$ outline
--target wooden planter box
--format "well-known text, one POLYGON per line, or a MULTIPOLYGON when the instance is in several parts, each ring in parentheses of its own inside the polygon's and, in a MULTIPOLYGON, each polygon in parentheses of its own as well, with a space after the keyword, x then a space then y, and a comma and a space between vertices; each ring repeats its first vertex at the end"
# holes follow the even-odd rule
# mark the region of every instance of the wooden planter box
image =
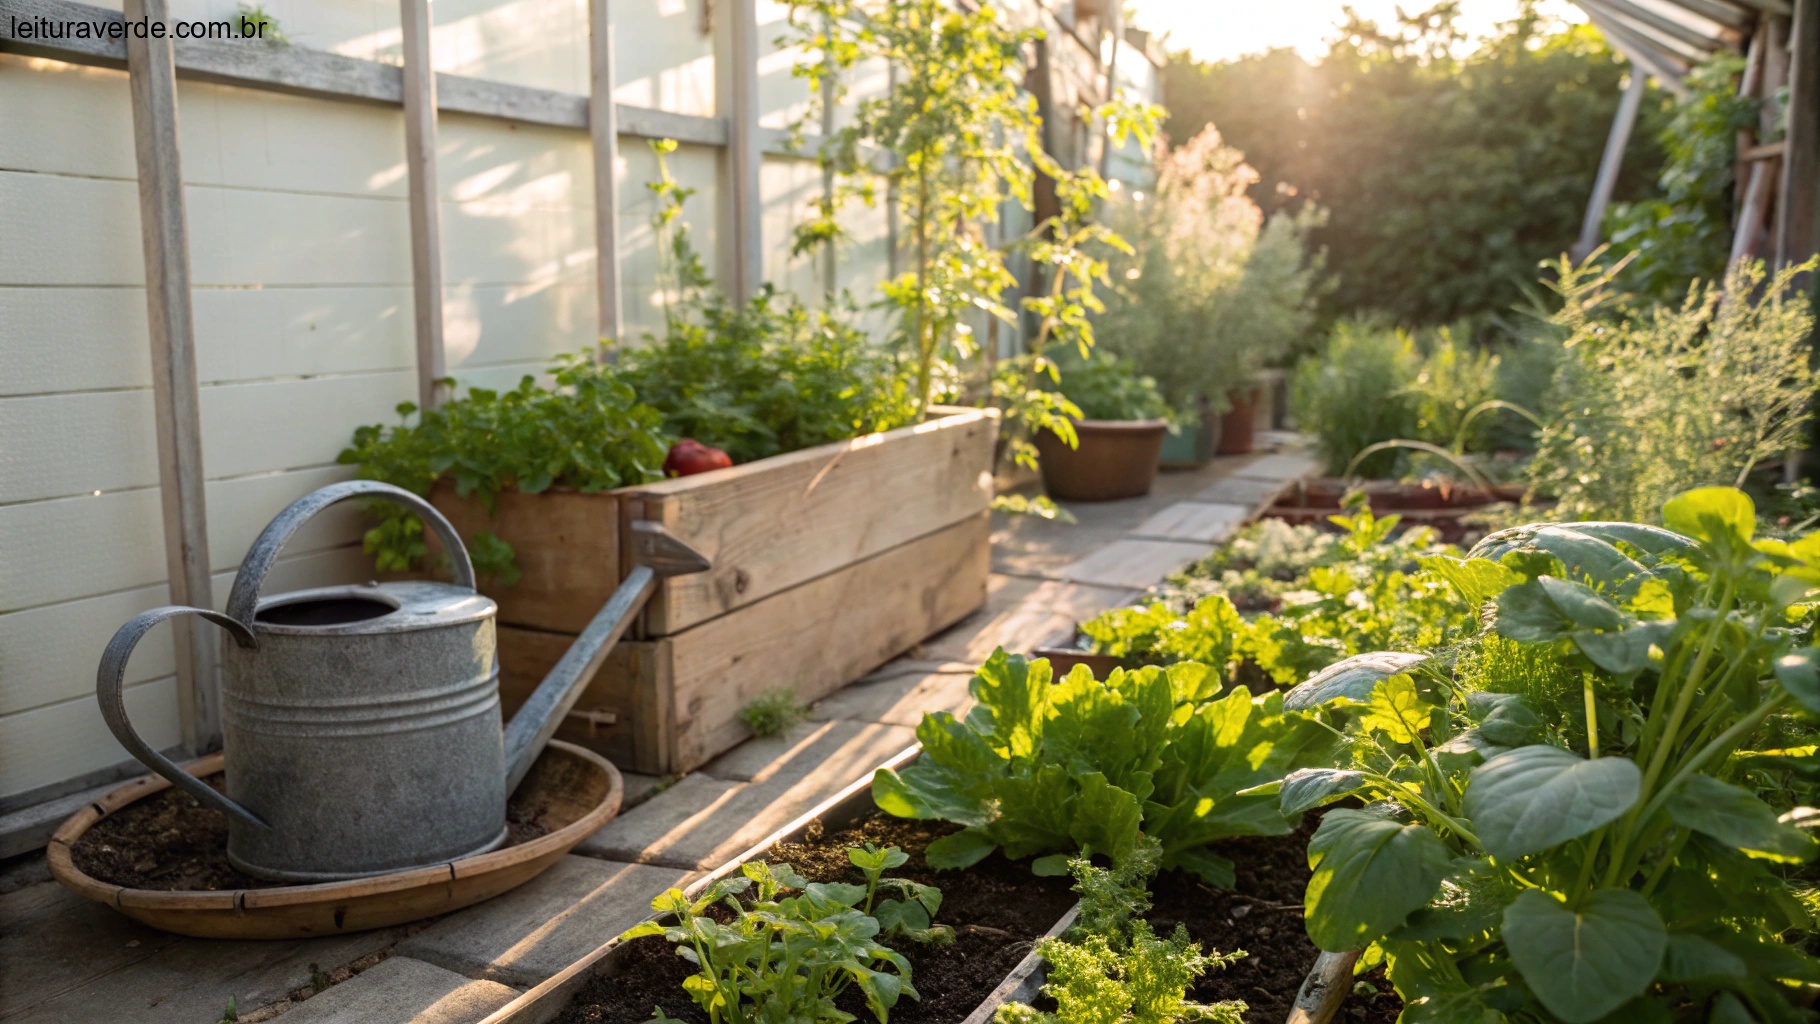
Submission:
POLYGON ((655 520, 711 559, 711 571, 664 581, 627 639, 617 646, 556 735, 596 749, 626 768, 654 775, 688 771, 748 736, 738 714, 756 695, 789 686, 804 704, 820 698, 911 648, 985 604, 989 566, 988 518, 998 414, 990 410, 945 409, 926 423, 708 473, 600 494, 501 495, 494 517, 440 485, 430 497, 465 535, 489 529, 514 546, 523 576, 514 586, 481 588, 498 602, 502 697, 509 712, 524 699, 608 598, 631 566, 623 554, 632 521, 655 520))

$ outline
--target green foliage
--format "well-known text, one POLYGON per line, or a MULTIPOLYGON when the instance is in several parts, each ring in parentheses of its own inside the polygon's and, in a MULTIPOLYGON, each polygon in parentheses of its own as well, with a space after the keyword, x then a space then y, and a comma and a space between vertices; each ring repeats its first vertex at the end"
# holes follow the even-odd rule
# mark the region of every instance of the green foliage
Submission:
POLYGON ((807 710, 797 699, 794 689, 788 686, 780 686, 763 692, 740 709, 739 716, 756 737, 766 737, 779 735, 805 718, 807 710))
MULTIPOLYGON (((1469 634, 1475 626, 1475 608, 1442 582, 1419 573, 1417 567, 1456 550, 1434 542, 1433 532, 1424 527, 1396 533, 1400 517, 1376 517, 1365 507, 1351 515, 1332 517, 1347 533, 1296 559, 1300 570, 1289 581, 1271 580, 1278 611, 1242 619, 1228 597, 1190 580, 1179 581, 1165 599, 1146 606, 1113 609, 1080 625, 1081 632, 1094 641, 1094 651, 1123 659, 1127 665, 1167 664, 1193 659, 1224 669, 1236 662, 1248 661, 1279 684, 1291 684, 1352 655, 1386 649, 1411 649, 1444 644, 1469 634), (1187 612, 1175 613, 1171 601, 1184 592, 1202 595, 1187 612)), ((1206 563, 1215 568, 1224 562, 1218 552, 1206 563)))
POLYGON ((1160 147, 1156 159, 1157 181, 1149 192, 1115 194, 1105 214, 1116 230, 1133 244, 1133 254, 1114 254, 1109 261, 1113 289, 1095 326, 1100 347, 1131 361, 1139 372, 1158 379, 1165 399, 1177 410, 1190 413, 1206 398, 1211 412, 1225 411, 1228 391, 1307 343, 1313 316, 1311 291, 1318 263, 1306 257, 1302 238, 1318 218, 1280 214, 1266 224, 1260 210, 1243 192, 1257 177, 1238 152, 1224 145, 1217 130, 1210 126, 1178 148, 1160 147))
MULTIPOLYGON (((1109 194, 1104 181, 1090 169, 1066 171, 1044 149, 1036 99, 1022 90, 1025 52, 1037 33, 1011 29, 1003 12, 990 2, 958 8, 942 0, 889 0, 862 7, 843 0, 789 0, 792 42, 821 57, 795 66, 819 103, 825 81, 835 103, 845 98, 848 80, 862 63, 888 64, 897 71, 896 85, 883 96, 864 100, 820 149, 820 159, 836 178, 835 189, 817 200, 817 215, 797 229, 797 252, 837 243, 841 233, 836 213, 850 201, 876 202, 881 179, 898 205, 911 267, 882 288, 886 306, 895 312, 899 345, 914 368, 912 392, 919 415, 937 394, 942 366, 974 363, 968 384, 972 396, 1005 408, 1012 454, 1020 463, 1035 464, 1028 436, 1068 414, 1042 398, 1037 379, 1054 373, 1045 353, 1052 343, 1071 345, 1085 355, 1095 340, 1090 316, 1102 309, 1095 289, 1108 283, 1103 250, 1128 249, 1123 240, 1094 219, 1095 206, 1109 194), (1019 319, 1004 297, 1018 284, 1005 262, 1015 252, 1038 268, 1038 284, 1016 303, 1037 325, 1024 359, 1006 373, 995 362, 998 324, 1017 326, 1019 319), (1052 203, 1024 239, 1002 246, 987 237, 1010 201, 1035 210, 1037 175, 1042 174, 1052 203), (987 344, 975 337, 975 322, 982 311, 993 323, 987 344), (878 152, 897 158, 883 169, 872 158, 878 152)), ((1131 134, 1147 142, 1160 112, 1113 103, 1092 115, 1121 145, 1131 134)))
POLYGON ((1566 353, 1556 368, 1549 404, 1549 425, 1538 435, 1537 452, 1525 473, 1532 491, 1557 498, 1555 514, 1566 519, 1650 520, 1662 495, 1707 485, 1742 485, 1753 466, 1801 446, 1817 381, 1810 363, 1814 318, 1808 298, 1794 283, 1811 263, 1769 276, 1757 261, 1742 262, 1727 276, 1724 286, 1696 285, 1681 304, 1634 311, 1611 286, 1618 269, 1563 263, 1556 266, 1562 306, 1553 323, 1565 336, 1566 353))
POLYGON ((242 38, 252 37, 273 45, 289 45, 289 39, 276 18, 267 11, 263 4, 242 1, 237 5, 235 21, 242 38))
MULTIPOLYGON (((449 479, 458 495, 475 497, 491 512, 499 493, 511 489, 532 495, 559 486, 590 494, 658 479, 669 441, 662 431, 659 412, 640 402, 631 386, 615 367, 596 364, 584 354, 558 356, 550 369, 553 387, 544 387, 528 374, 509 392, 470 386, 466 394, 427 411, 405 402, 397 410, 403 422, 390 428, 379 425, 359 427, 338 462, 359 467, 359 477, 385 481, 425 495, 438 480, 449 479)), ((418 566, 427 552, 419 519, 393 503, 373 502, 378 524, 366 533, 365 546, 382 571, 404 571, 418 566)), ((489 575, 512 573, 510 547, 488 533, 470 541, 477 568, 489 575)))
POLYGON ((1172 608, 1186 611, 1208 595, 1224 594, 1240 612, 1253 612, 1269 609, 1287 592, 1296 589, 1295 581, 1309 569, 1341 557, 1335 535, 1311 525, 1289 523, 1277 518, 1263 518, 1242 527, 1232 538, 1214 549, 1201 561, 1170 578, 1158 596, 1172 608))
POLYGON ((651 901, 659 916, 625 931, 622 940, 659 935, 677 946, 676 953, 700 969, 682 985, 714 1024, 778 1024, 788 1022, 841 1024, 854 1018, 835 1007, 835 999, 851 985, 858 985, 873 1016, 883 1024, 900 997, 918 998, 907 959, 878 940, 898 936, 915 941, 951 941, 952 932, 929 923, 941 904, 940 890, 903 880, 882 878, 884 871, 903 865, 908 857, 895 847, 880 850, 871 844, 848 851, 849 860, 866 877, 866 884, 806 881, 787 864, 752 862, 742 865, 741 876, 718 879, 693 900, 674 888, 651 901), (725 909, 720 918, 708 912, 718 903, 725 909), (880 892, 897 894, 878 902, 880 892))
POLYGON ((1112 869, 1100 869, 1084 858, 1068 861, 1081 898, 1078 924, 1062 939, 1042 939, 1037 950, 1049 963, 1043 993, 1057 1004, 1053 1014, 1022 1004, 1005 1004, 994 1017, 998 1024, 1172 1024, 1179 1021, 1204 1021, 1216 1024, 1242 1024, 1247 1006, 1236 1000, 1207 1006, 1186 1000, 1186 989, 1208 969, 1223 969, 1247 955, 1243 952, 1203 955, 1180 923, 1171 937, 1159 938, 1142 915, 1149 907, 1146 879, 1157 869, 1161 851, 1153 841, 1145 840, 1126 863, 1112 869))
POLYGON ((1461 452, 1488 452, 1502 445, 1527 444, 1526 430, 1511 430, 1510 423, 1526 428, 1530 425, 1501 402, 1519 406, 1536 401, 1535 372, 1532 365, 1543 342, 1519 347, 1526 361, 1506 374, 1503 354, 1461 340, 1461 334, 1447 327, 1419 334, 1358 321, 1342 321, 1335 327, 1324 352, 1303 360, 1294 377, 1292 402, 1298 426, 1313 436, 1328 473, 1393 479, 1417 467, 1428 457, 1395 448, 1364 454, 1373 445, 1394 440, 1416 441, 1461 452))
POLYGON ((1269 799, 1239 794, 1325 753, 1327 731, 1300 715, 1284 712, 1280 693, 1254 698, 1242 686, 1225 693, 1219 673, 1197 663, 1114 671, 1103 683, 1082 666, 1052 685, 1049 664, 998 651, 980 668, 969 687, 977 703, 964 722, 944 712, 927 715, 917 730, 924 749, 920 760, 902 771, 880 770, 872 785, 878 807, 900 817, 949 820, 968 827, 931 844, 925 855, 932 867, 967 867, 1000 848, 1011 859, 1042 855, 1033 866, 1039 873, 1060 874, 1069 856, 1103 856, 1121 865, 1137 851, 1140 831, 1162 844, 1164 867, 1189 869, 1218 884, 1231 884, 1231 864, 1205 848, 1232 835, 1283 835, 1293 827, 1269 799))
MULTIPOLYGON (((1627 69, 1592 26, 1572 26, 1537 15, 1530 4, 1469 52, 1461 53, 1458 3, 1409 6, 1394 24, 1374 24, 1356 16, 1336 32, 1330 53, 1311 63, 1287 48, 1212 65, 1174 54, 1164 74, 1171 136, 1184 140, 1212 122, 1261 175, 1250 193, 1267 214, 1319 204, 1329 216, 1309 233, 1310 248, 1324 252, 1335 285, 1322 299, 1328 316, 1350 316, 1375 311, 1406 325, 1437 325, 1510 307, 1539 261, 1555 257, 1574 245, 1627 69)), ((1655 136, 1666 117, 1666 94, 1652 89, 1616 189, 1620 200, 1647 195, 1662 163, 1655 136)))
POLYGON ((1309 846, 1308 934, 1325 949, 1377 948, 1413 1019, 1496 1021, 1812 1020, 1787 1000, 1788 986, 1820 984, 1820 962, 1792 941, 1815 924, 1782 866, 1809 861, 1817 848, 1811 834, 1790 824, 1814 812, 1773 807, 1743 784, 1734 755, 1762 737, 1788 737, 1794 716, 1820 712, 1820 648, 1812 647, 1820 534, 1791 543, 1755 537, 1755 510, 1742 491, 1707 487, 1680 494, 1662 510, 1669 530, 1617 522, 1525 526, 1489 536, 1463 559, 1429 563, 1466 600, 1486 608, 1487 627, 1462 651, 1354 660, 1342 685, 1326 673, 1289 693, 1288 706, 1317 708, 1347 739, 1338 767, 1298 770, 1276 787, 1285 814, 1352 796, 1368 806, 1329 812, 1309 846))
POLYGON ((238 1024, 239 1019, 237 1007, 237 996, 231 994, 218 1024, 238 1024))
POLYGON ((1176 413, 1162 395, 1154 378, 1140 374, 1133 365, 1110 354, 1098 354, 1084 361, 1066 361, 1062 363, 1059 380, 1040 379, 1039 386, 1048 391, 1059 391, 1079 410, 1081 419, 1094 420, 1127 421, 1153 419, 1173 419, 1176 413))
POLYGON ((1659 179, 1660 197, 1615 204, 1607 215, 1606 234, 1612 240, 1611 257, 1634 256, 1627 278, 1638 291, 1672 301, 1682 297, 1696 280, 1716 280, 1725 277, 1731 245, 1738 132, 1757 124, 1762 101, 1738 94, 1738 80, 1745 70, 1744 57, 1723 51, 1704 62, 1688 76, 1689 95, 1675 104, 1670 120, 1657 137, 1667 156, 1659 179))
POLYGON ((914 400, 894 358, 852 324, 852 310, 813 310, 767 286, 743 305, 732 304, 713 287, 680 213, 693 191, 674 181, 665 156, 676 148, 672 140, 653 142, 659 177, 646 185, 657 200, 652 225, 658 248, 666 324, 665 334, 617 352, 623 375, 641 399, 662 412, 664 430, 672 436, 693 438, 726 451, 738 464, 907 424, 918 418, 914 400))

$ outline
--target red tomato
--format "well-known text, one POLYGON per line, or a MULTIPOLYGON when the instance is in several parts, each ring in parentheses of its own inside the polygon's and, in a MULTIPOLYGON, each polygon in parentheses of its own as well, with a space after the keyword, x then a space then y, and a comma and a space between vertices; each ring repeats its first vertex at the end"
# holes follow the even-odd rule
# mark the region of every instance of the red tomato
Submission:
POLYGON ((679 441, 670 448, 663 465, 666 476, 677 477, 692 475, 733 466, 731 458, 722 450, 704 445, 693 439, 686 438, 679 441))

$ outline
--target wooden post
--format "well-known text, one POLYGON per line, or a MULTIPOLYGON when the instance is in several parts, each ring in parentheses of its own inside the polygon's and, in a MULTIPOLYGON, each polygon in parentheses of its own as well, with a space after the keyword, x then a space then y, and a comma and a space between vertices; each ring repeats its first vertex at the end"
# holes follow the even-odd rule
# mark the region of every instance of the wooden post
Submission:
POLYGON ((438 382, 447 376, 443 338, 443 281, 440 257, 440 216, 436 161, 437 115, 435 76, 431 48, 432 19, 429 0, 399 0, 403 49, 403 92, 410 213, 419 405, 427 409, 439 404, 448 389, 438 382))
POLYGON ((759 116, 757 0, 730 0, 728 7, 728 73, 723 77, 728 91, 729 142, 727 152, 732 216, 730 276, 728 292, 735 302, 743 303, 757 293, 763 282, 761 168, 759 116))
MULTIPOLYGON (((1119 96, 1117 81, 1118 76, 1117 65, 1123 32, 1122 3, 1113 3, 1108 14, 1111 27, 1110 53, 1105 67, 1106 79, 1103 103, 1110 104, 1116 102, 1119 96)), ((1098 126, 1100 137, 1098 172, 1102 178, 1108 177, 1113 146, 1112 138, 1104 123, 1098 126)))
MULTIPOLYGON (((139 38, 129 34, 126 45, 139 190, 164 541, 171 604, 214 608, 209 564, 198 377, 195 359, 186 212, 179 147, 174 58, 171 38, 139 38)), ((182 745, 187 753, 198 756, 218 745, 220 735, 215 636, 194 627, 194 618, 173 621, 182 745)), ((168 0, 125 0, 125 17, 169 22, 168 0)))
POLYGON ((1642 99, 1647 89, 1647 76, 1642 67, 1633 62, 1630 70, 1629 81, 1619 103, 1597 174, 1593 191, 1583 220, 1582 231, 1574 249, 1575 259, 1585 259, 1599 243, 1604 216, 1613 194, 1624 156, 1637 119, 1642 99))
MULTIPOLYGON (((837 70, 831 55, 824 60, 824 76, 821 83, 821 112, 820 125, 822 146, 827 147, 836 130, 836 109, 838 90, 835 78, 837 70)), ((832 308, 839 290, 838 269, 838 257, 836 239, 831 235, 823 248, 823 286, 827 307, 832 308)), ((833 167, 824 151, 821 163, 821 183, 824 196, 831 200, 837 183, 833 167)), ((827 33, 831 36, 836 26, 830 18, 826 24, 827 33)))
POLYGON ((614 41, 608 0, 590 0, 590 43, 591 65, 589 112, 594 168, 595 223, 597 240, 597 276, 599 332, 603 339, 617 344, 623 333, 620 262, 617 229, 619 194, 617 183, 618 128, 614 88, 614 41))
POLYGON ((1798 0, 1790 35, 1789 99, 1777 238, 1777 258, 1779 266, 1797 265, 1820 252, 1820 0, 1798 0))

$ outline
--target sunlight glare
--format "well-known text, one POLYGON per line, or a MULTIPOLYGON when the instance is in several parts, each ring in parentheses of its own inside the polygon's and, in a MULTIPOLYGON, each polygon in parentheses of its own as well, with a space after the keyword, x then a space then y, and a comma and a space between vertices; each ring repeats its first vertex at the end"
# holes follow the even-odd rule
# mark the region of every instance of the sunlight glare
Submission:
MULTIPOLYGON (((1280 0, 1264 5, 1246 0, 1134 0, 1138 27, 1166 36, 1165 45, 1169 50, 1188 49, 1200 60, 1219 61, 1281 47, 1293 47, 1310 60, 1324 54, 1348 0, 1280 0)), ((1516 13, 1519 0, 1463 0, 1461 26, 1471 38, 1479 38, 1516 13)), ((1399 0, 1352 0, 1351 5, 1365 18, 1388 24, 1394 21, 1399 0)), ((1544 0, 1541 11, 1578 22, 1586 19, 1566 0, 1544 0)), ((1414 12, 1427 6, 1418 0, 1400 0, 1404 9, 1414 12)))

